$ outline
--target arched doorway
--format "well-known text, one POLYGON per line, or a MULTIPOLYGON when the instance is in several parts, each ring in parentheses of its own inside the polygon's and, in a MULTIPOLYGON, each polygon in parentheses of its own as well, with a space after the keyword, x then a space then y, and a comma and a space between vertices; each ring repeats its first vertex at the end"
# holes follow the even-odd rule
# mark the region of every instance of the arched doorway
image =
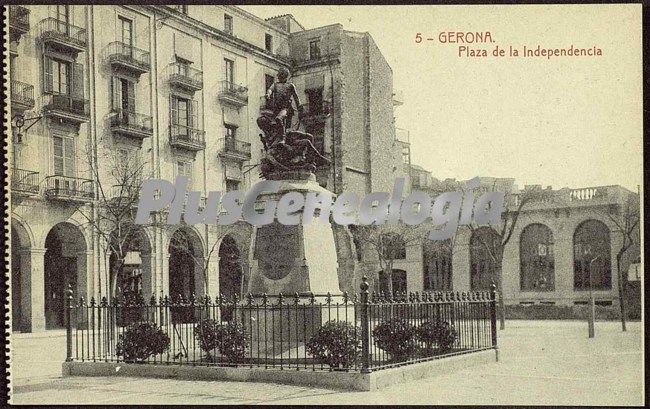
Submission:
POLYGON ((29 262, 25 262, 23 255, 30 251, 31 247, 31 243, 29 236, 25 227, 14 219, 11 222, 11 267, 12 316, 12 331, 24 331, 29 325, 25 321, 29 318, 24 316, 23 309, 23 297, 25 293, 29 294, 28 289, 23 289, 23 280, 31 278, 31 271, 24 271, 30 268, 29 262))
POLYGON ((111 252, 109 257, 110 287, 111 295, 120 299, 124 299, 132 301, 141 300, 148 301, 152 294, 151 269, 151 245, 148 237, 142 228, 134 228, 127 233, 121 238, 114 233, 112 239, 114 240, 111 246, 111 252), (123 261, 119 263, 118 251, 123 257, 123 261))
POLYGON ((187 301, 193 294, 202 296, 205 283, 203 267, 203 250, 200 238, 194 230, 186 227, 181 227, 174 232, 171 238, 169 246, 169 295, 173 301, 182 298, 187 301))
POLYGON ((606 290, 611 289, 611 254, 610 233, 609 229, 603 222, 596 220, 586 220, 579 225, 575 230, 573 239, 574 249, 574 290, 589 290, 590 286, 590 275, 592 288, 596 290, 606 290))
POLYGON ((220 294, 231 300, 234 295, 241 297, 243 292, 242 285, 243 285, 242 274, 241 253, 235 241, 230 235, 226 235, 223 239, 219 248, 219 290, 220 294))
POLYGON ((523 230, 520 237, 520 285, 521 291, 554 291, 554 260, 553 237, 551 229, 545 225, 537 223, 526 226, 523 230))
POLYGON ((78 291, 84 287, 78 284, 85 283, 86 275, 86 262, 85 258, 86 244, 84 236, 77 227, 67 222, 63 222, 56 225, 51 229, 46 238, 45 243, 46 250, 44 258, 45 312, 46 329, 65 327, 64 312, 66 288, 71 285, 76 299, 85 295, 85 291, 78 291))
POLYGON ((486 291, 490 289, 492 282, 497 283, 496 271, 498 267, 492 256, 499 249, 500 243, 500 238, 494 229, 487 227, 481 227, 473 231, 470 240, 470 289, 473 291, 486 291))
POLYGON ((450 239, 442 240, 431 240, 425 239, 423 242, 423 287, 424 291, 448 291, 452 290, 452 242, 450 239))

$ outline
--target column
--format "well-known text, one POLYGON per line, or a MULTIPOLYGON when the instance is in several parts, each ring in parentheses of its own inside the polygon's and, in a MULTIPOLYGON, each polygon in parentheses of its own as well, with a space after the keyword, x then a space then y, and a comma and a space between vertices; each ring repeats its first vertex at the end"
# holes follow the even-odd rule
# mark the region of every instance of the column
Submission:
POLYGON ((44 300, 45 296, 44 285, 44 260, 45 248, 29 248, 19 250, 21 267, 21 303, 22 321, 20 327, 21 331, 26 332, 37 332, 45 330, 45 309, 44 300))

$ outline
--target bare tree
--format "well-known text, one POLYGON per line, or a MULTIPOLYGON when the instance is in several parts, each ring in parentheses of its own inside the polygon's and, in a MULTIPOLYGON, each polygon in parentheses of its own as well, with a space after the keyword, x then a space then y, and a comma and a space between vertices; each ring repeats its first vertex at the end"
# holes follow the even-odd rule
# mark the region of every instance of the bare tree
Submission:
MULTIPOLYGON (((495 267, 494 278, 499 296, 498 307, 500 318, 500 330, 505 329, 505 308, 503 296, 502 264, 504 251, 505 247, 510 241, 522 211, 529 204, 539 201, 553 201, 553 191, 538 188, 529 188, 515 194, 506 192, 500 225, 491 228, 494 235, 494 239, 487 238, 483 235, 477 233, 476 237, 479 244, 487 253, 495 267)), ((472 234, 481 227, 472 222, 468 226, 472 234)), ((493 191, 496 186, 493 185, 493 191)))
POLYGON ((96 193, 96 200, 92 206, 80 208, 80 213, 84 218, 86 223, 99 238, 99 242, 107 256, 112 256, 112 260, 107 269, 109 273, 107 295, 111 298, 115 296, 118 278, 122 274, 125 258, 128 252, 133 250, 142 232, 142 226, 136 225, 134 221, 138 206, 140 189, 145 173, 146 162, 137 154, 122 155, 112 152, 107 153, 97 160, 92 160, 92 155, 88 154, 90 168, 94 181, 96 193), (101 173, 98 165, 99 161, 106 173, 101 173))
POLYGON ((357 225, 351 226, 351 231, 354 236, 362 248, 366 246, 375 252, 383 275, 387 280, 389 294, 393 295, 392 274, 395 260, 405 257, 406 248, 411 244, 422 239, 424 232, 415 226, 411 226, 400 223, 398 224, 368 225, 357 225))
POLYGON ((624 278, 622 270, 622 261, 625 254, 632 246, 639 243, 633 238, 639 230, 640 216, 640 203, 639 196, 635 194, 629 194, 626 198, 624 202, 617 211, 607 211, 601 212, 615 225, 615 231, 621 234, 622 238, 621 246, 617 249, 616 260, 618 288, 621 317, 622 331, 626 332, 626 300, 624 292, 624 278))
MULTIPOLYGON (((207 285, 210 274, 210 261, 215 253, 219 248, 223 238, 230 233, 234 231, 235 225, 228 225, 230 226, 220 228, 215 232, 207 234, 204 247, 200 256, 195 253, 193 245, 187 235, 172 235, 170 242, 170 249, 186 255, 192 259, 194 263, 201 271, 203 279, 204 296, 208 295, 207 285)), ((241 264, 243 274, 244 265, 241 264)))

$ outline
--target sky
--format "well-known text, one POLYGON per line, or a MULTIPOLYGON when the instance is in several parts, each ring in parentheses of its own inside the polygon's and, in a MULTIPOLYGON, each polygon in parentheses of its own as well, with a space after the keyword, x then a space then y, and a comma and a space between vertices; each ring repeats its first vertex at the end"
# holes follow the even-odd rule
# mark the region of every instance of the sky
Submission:
POLYGON ((634 191, 642 184, 642 68, 641 5, 599 5, 377 6, 241 6, 246 10, 262 18, 290 13, 307 29, 340 22, 346 30, 370 33, 392 69, 394 90, 404 91, 404 105, 396 107, 396 126, 409 130, 412 149, 412 163, 422 166, 439 179, 452 178, 463 180, 477 176, 514 177, 519 188, 529 184, 575 188, 609 185, 621 185, 634 191), (535 49, 539 45, 543 48, 599 48, 603 55, 590 57, 508 57, 510 45, 521 53, 524 47, 535 49), (478 44, 440 43, 440 32, 490 32, 493 42, 478 44), (488 57, 459 57, 459 46, 486 50, 488 57), (491 56, 496 45, 505 50, 506 57, 491 56), (424 40, 416 42, 416 33, 420 33, 424 40))

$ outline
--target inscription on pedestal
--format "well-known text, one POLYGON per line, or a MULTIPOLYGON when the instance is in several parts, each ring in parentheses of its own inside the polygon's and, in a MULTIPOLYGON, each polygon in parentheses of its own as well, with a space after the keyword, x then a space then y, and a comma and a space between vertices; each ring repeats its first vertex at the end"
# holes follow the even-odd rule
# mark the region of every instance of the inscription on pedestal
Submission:
POLYGON ((301 226, 286 226, 275 222, 268 225, 259 227, 256 232, 254 258, 258 261, 259 269, 263 276, 269 279, 276 280, 284 278, 294 269, 299 265, 298 262, 302 257, 301 226))

